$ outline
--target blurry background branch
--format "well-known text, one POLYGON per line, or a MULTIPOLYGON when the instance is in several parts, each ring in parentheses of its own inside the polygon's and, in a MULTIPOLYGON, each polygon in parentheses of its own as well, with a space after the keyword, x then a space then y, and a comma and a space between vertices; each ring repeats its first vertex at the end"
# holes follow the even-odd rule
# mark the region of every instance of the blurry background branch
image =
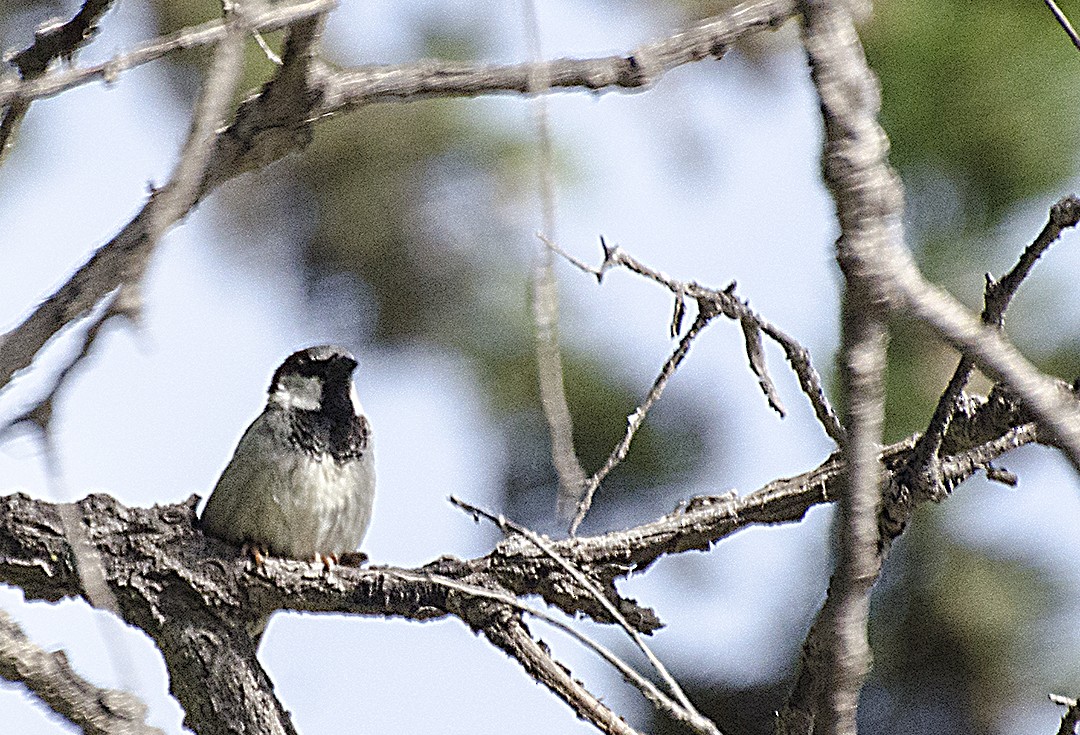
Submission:
MULTIPOLYGON (((25 81, 35 80, 43 76, 51 63, 59 58, 70 62, 79 48, 94 37, 97 22, 112 4, 112 0, 85 0, 79 11, 68 22, 48 21, 36 30, 34 43, 29 47, 10 56, 10 60, 17 69, 20 77, 25 81)), ((19 125, 26 113, 32 100, 28 98, 20 98, 10 101, 4 100, 0 90, 0 106, 4 107, 0 113, 0 164, 2 164, 19 125)))
POLYGON ((103 690, 87 682, 74 671, 62 651, 46 652, 32 642, 6 612, 0 610, 0 676, 9 681, 22 683, 51 709, 90 735, 162 735, 162 730, 145 725, 146 707, 129 692, 114 690, 103 690))

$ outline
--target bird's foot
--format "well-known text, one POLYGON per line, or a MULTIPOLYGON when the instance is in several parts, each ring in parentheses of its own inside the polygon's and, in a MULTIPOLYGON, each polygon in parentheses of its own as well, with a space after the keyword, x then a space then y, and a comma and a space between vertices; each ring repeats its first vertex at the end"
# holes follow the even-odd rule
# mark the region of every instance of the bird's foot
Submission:
POLYGON ((254 561, 255 566, 261 568, 269 554, 267 548, 261 544, 251 543, 245 543, 242 547, 241 554, 249 557, 254 561))

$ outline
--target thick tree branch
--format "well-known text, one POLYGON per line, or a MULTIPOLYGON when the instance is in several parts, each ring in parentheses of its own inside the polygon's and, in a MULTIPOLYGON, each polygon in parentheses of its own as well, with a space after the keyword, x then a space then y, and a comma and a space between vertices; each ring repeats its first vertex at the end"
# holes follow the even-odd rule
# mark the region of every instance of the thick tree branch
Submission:
MULTIPOLYGON (((447 615, 445 595, 434 583, 405 582, 383 574, 379 568, 359 569, 338 566, 330 573, 311 574, 319 568, 303 562, 274 559, 252 569, 233 547, 203 536, 195 526, 195 497, 183 504, 141 509, 123 507, 107 496, 94 495, 78 503, 90 540, 101 553, 108 583, 115 588, 123 616, 142 628, 143 617, 132 619, 128 604, 142 609, 164 592, 158 587, 177 587, 177 605, 204 605, 213 600, 223 618, 237 627, 279 609, 397 616, 420 620, 447 615), (131 575, 148 579, 136 584, 131 575)), ((845 463, 835 455, 807 474, 775 481, 744 497, 698 497, 679 510, 644 525, 600 535, 551 542, 556 552, 590 577, 637 630, 649 633, 660 625, 653 612, 617 595, 611 582, 633 571, 642 571, 663 555, 710 547, 715 542, 745 527, 798 521, 814 505, 835 500, 845 463)), ((0 499, 0 581, 21 587, 29 598, 53 601, 82 593, 56 505, 17 494, 0 499)), ((601 622, 613 622, 604 607, 532 542, 516 537, 501 541, 489 555, 467 561, 445 556, 415 571, 523 595, 535 594, 570 615, 583 613, 601 622)), ((974 404, 953 424, 941 468, 945 482, 953 487, 1011 449, 1040 440, 1035 424, 1004 394, 974 404)), ((883 449, 881 460, 890 481, 909 458, 915 437, 883 449)), ((887 511, 895 500, 886 497, 887 511)))
MULTIPOLYGON (((632 571, 641 571, 662 555, 707 547, 747 526, 797 521, 814 505, 834 499, 845 465, 836 455, 816 469, 798 477, 776 481, 743 498, 699 498, 669 516, 623 531, 550 543, 554 551, 592 581, 589 590, 533 542, 517 537, 501 541, 490 554, 469 561, 443 557, 417 570, 337 567, 328 573, 321 566, 275 558, 256 568, 233 547, 203 535, 196 526, 196 497, 183 504, 142 509, 124 507, 108 496, 93 495, 70 507, 102 561, 103 574, 124 620, 146 631, 161 648, 170 669, 173 692, 188 713, 188 724, 201 735, 230 732, 225 722, 259 733, 289 733, 292 729, 255 657, 246 626, 279 609, 402 617, 420 621, 454 614, 475 627, 487 615, 502 602, 463 595, 441 579, 510 596, 536 595, 573 617, 581 612, 600 622, 614 622, 606 605, 597 602, 595 590, 600 590, 634 629, 648 634, 661 625, 654 612, 619 594, 614 582, 632 571), (244 702, 261 702, 258 715, 234 710, 244 702)), ((86 597, 62 522, 60 506, 17 494, 0 498, 0 582, 21 587, 27 598, 53 601, 72 596, 86 597)), ((940 470, 945 484, 951 488, 1010 449, 1039 439, 1034 423, 1002 392, 984 401, 973 401, 952 424, 940 470)), ((892 488, 915 443, 914 438, 885 449, 881 460, 892 488)), ((909 494, 886 495, 886 513, 905 518, 919 501, 909 494)), ((526 655, 532 647, 511 631, 491 629, 491 636, 526 655)), ((558 694, 577 699, 576 711, 591 711, 587 693, 558 694)))

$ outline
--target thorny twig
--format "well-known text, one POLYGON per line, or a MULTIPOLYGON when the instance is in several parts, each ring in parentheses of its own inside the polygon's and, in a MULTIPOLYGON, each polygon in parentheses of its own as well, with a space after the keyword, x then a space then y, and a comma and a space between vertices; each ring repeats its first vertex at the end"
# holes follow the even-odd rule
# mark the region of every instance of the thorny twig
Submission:
POLYGON ((722 290, 711 289, 692 282, 681 282, 640 262, 617 245, 611 246, 601 237, 604 259, 599 267, 592 266, 571 255, 549 239, 539 235, 550 249, 584 272, 593 274, 600 283, 608 270, 621 266, 664 286, 676 297, 671 325, 672 336, 677 336, 682 324, 685 307, 684 299, 690 297, 698 303, 697 317, 665 363, 644 401, 628 418, 627 431, 601 467, 586 481, 585 489, 569 532, 574 534, 587 513, 599 484, 625 457, 636 432, 688 351, 693 340, 712 319, 721 314, 740 323, 743 330, 749 364, 770 404, 779 415, 784 416, 784 411, 766 369, 761 344, 761 333, 766 334, 782 347, 788 360, 824 429, 835 442, 843 441, 844 430, 824 393, 820 377, 810 362, 809 353, 795 340, 752 310, 748 304, 734 296, 734 283, 722 290))
POLYGON ((625 631, 664 681, 679 702, 675 709, 665 708, 669 715, 702 733, 720 735, 714 724, 698 712, 675 679, 643 639, 641 633, 634 628, 614 605, 584 572, 564 557, 548 542, 541 536, 501 515, 497 515, 452 496, 450 502, 477 518, 482 517, 494 523, 507 535, 514 533, 526 538, 575 579, 583 588, 589 592, 625 631))

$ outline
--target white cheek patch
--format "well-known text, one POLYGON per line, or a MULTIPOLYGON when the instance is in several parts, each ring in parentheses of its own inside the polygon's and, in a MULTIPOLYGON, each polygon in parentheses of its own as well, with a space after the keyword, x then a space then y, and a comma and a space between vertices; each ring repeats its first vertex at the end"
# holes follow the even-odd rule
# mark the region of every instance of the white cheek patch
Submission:
POLYGON ((292 374, 282 376, 280 384, 271 396, 271 400, 285 408, 293 408, 301 410, 320 410, 321 404, 323 381, 317 377, 308 377, 292 374))

